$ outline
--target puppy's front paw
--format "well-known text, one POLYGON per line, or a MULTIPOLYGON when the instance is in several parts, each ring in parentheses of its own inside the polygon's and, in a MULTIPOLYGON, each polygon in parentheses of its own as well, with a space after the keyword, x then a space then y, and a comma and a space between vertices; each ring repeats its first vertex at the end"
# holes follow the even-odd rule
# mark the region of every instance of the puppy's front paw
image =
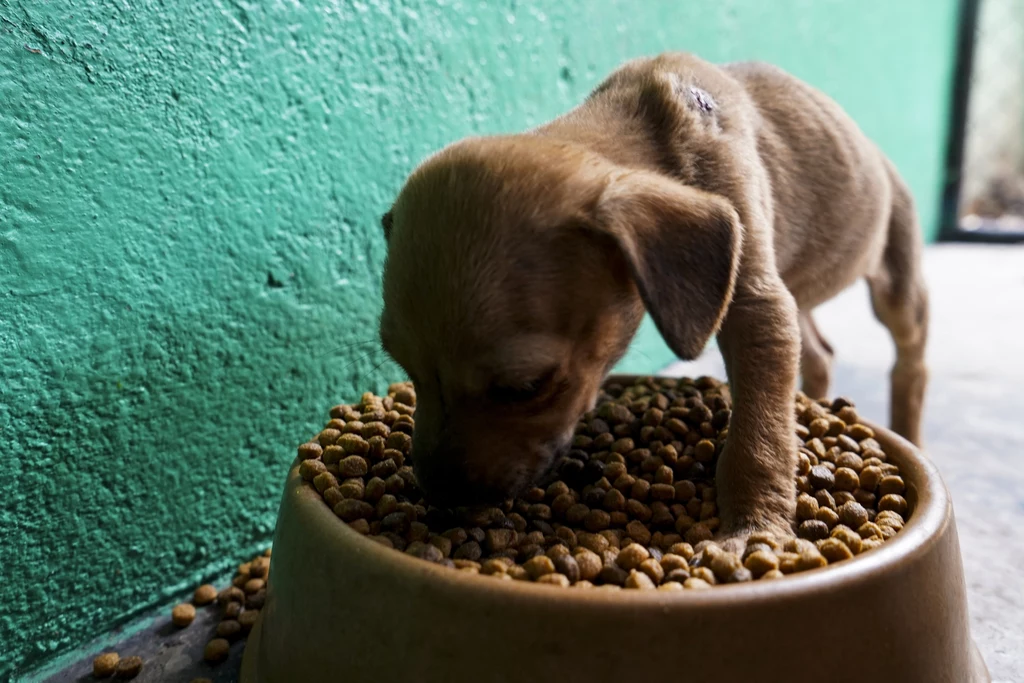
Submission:
POLYGON ((765 544, 771 547, 780 547, 786 539, 794 536, 794 530, 790 524, 786 523, 757 528, 749 527, 730 530, 726 529, 720 530, 713 540, 714 544, 728 552, 742 555, 748 546, 755 544, 765 544))
POLYGON ((793 535, 796 515, 796 490, 794 474, 796 455, 795 447, 790 453, 787 442, 783 440, 774 452, 742 443, 727 442, 717 468, 718 511, 721 522, 716 538, 717 542, 742 551, 748 540, 757 534, 766 534, 780 540, 793 535))

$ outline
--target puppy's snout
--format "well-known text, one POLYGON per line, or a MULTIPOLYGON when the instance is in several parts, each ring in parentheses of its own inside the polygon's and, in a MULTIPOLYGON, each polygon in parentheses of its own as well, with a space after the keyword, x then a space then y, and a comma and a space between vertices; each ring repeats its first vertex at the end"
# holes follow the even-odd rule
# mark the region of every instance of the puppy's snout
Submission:
POLYGON ((473 474, 467 461, 465 448, 457 447, 448 447, 435 450, 426 455, 415 458, 414 468, 420 487, 423 491, 428 502, 439 507, 451 507, 499 502, 506 496, 501 487, 485 481, 473 474))
POLYGON ((436 447, 426 452, 418 451, 414 461, 414 467, 420 486, 428 502, 439 507, 448 507, 495 504, 519 494, 549 470, 557 455, 567 445, 560 441, 543 444, 526 444, 510 439, 505 445, 488 444, 477 449, 459 446, 436 447))

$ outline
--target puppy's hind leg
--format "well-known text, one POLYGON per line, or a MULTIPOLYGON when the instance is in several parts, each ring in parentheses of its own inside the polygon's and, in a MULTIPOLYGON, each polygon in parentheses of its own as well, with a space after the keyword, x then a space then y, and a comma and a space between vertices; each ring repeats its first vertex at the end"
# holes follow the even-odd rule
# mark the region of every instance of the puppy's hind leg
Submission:
POLYGON ((832 347, 822 336, 818 330, 812 317, 811 311, 801 311, 799 315, 799 321, 801 336, 801 355, 800 366, 802 381, 802 390, 808 396, 815 399, 826 397, 831 380, 831 369, 834 353, 832 347))
POLYGON ((879 267, 867 277, 874 313, 890 332, 896 346, 896 360, 891 372, 891 428, 918 446, 921 442, 921 418, 928 373, 924 361, 928 329, 928 295, 921 271, 922 239, 909 190, 890 168, 894 186, 893 205, 886 246, 879 267))

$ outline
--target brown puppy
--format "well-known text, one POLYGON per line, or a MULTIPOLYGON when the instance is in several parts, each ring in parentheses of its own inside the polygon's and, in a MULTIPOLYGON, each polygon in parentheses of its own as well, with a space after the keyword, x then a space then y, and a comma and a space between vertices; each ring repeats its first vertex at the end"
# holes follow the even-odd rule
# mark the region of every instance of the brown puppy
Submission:
POLYGON ((581 106, 545 126, 521 135, 466 139, 431 157, 412 174, 384 221, 389 250, 384 276, 383 344, 416 384, 419 402, 414 448, 415 469, 427 494, 444 503, 469 503, 501 498, 521 490, 540 476, 569 442, 578 416, 592 406, 601 381, 627 348, 646 307, 670 347, 683 359, 694 359, 716 332, 735 400, 730 431, 717 471, 722 532, 726 537, 791 526, 794 510, 795 429, 792 402, 801 370, 806 393, 824 397, 829 385, 831 349, 815 328, 810 312, 861 277, 867 277, 877 317, 889 328, 897 346, 897 360, 892 373, 892 425, 902 435, 917 442, 926 376, 923 360, 928 308, 919 265, 921 239, 910 194, 892 165, 832 100, 774 67, 748 63, 719 67, 682 53, 629 62, 611 75, 581 106))

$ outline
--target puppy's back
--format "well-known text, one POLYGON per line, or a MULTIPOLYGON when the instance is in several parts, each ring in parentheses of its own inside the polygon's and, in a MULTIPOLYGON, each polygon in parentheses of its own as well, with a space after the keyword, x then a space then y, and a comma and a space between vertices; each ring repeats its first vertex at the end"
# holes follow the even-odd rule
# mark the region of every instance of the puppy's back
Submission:
POLYGON ((771 242, 775 266, 800 306, 811 308, 849 286, 880 259, 892 201, 892 183, 884 156, 834 100, 775 66, 753 62, 715 65, 688 53, 672 52, 627 62, 601 83, 581 106, 533 132, 582 144, 621 165, 657 171, 683 183, 729 198, 745 221, 754 212, 769 219, 763 237, 771 242))
POLYGON ((867 263, 877 259, 884 240, 892 190, 885 157, 840 105, 823 93, 775 66, 754 62, 726 64, 723 69, 741 83, 760 114, 757 131, 758 154, 771 179, 774 208, 776 262, 791 291, 799 297, 806 291, 819 291, 822 280, 843 289, 868 267, 867 263), (818 267, 814 263, 828 269, 830 277, 818 267))

